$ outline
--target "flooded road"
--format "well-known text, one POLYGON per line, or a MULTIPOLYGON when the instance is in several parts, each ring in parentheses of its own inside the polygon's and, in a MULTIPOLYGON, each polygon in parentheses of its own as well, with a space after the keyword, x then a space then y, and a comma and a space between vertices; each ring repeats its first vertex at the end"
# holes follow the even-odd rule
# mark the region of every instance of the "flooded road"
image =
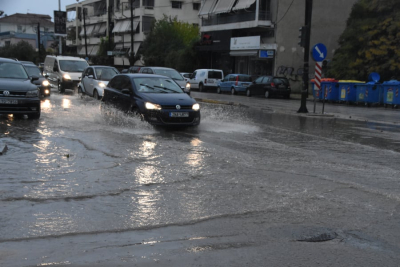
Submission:
POLYGON ((398 266, 400 262, 400 129, 398 125, 327 118, 306 117, 232 106, 202 103, 202 120, 199 127, 175 130, 152 127, 138 118, 117 114, 112 117, 102 117, 97 100, 72 94, 60 95, 56 93, 42 102, 42 117, 37 121, 0 116, 0 143, 8 146, 7 152, 0 156, 0 266, 253 266, 398 266))

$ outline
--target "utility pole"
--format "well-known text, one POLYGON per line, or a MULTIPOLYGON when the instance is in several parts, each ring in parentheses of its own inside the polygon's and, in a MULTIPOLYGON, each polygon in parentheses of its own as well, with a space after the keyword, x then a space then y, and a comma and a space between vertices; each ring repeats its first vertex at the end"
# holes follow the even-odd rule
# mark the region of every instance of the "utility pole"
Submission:
MULTIPOLYGON (((59 55, 62 55, 62 38, 63 37, 59 36, 59 55)), ((61 0, 58 1, 59 5, 59 11, 61 11, 61 0)))
POLYGON ((304 56, 303 79, 303 87, 301 93, 301 105, 298 111, 298 113, 308 113, 308 111, 306 105, 306 99, 308 96, 308 88, 309 70, 309 66, 310 44, 311 28, 312 10, 313 0, 305 0, 306 4, 305 9, 305 24, 304 28, 305 32, 304 49, 304 56))
POLYGON ((41 49, 41 47, 40 42, 41 44, 40 35, 40 23, 38 23, 37 27, 37 31, 38 47, 39 62, 40 64, 41 49))
POLYGON ((82 9, 83 14, 84 28, 84 32, 85 48, 85 58, 88 58, 87 49, 87 43, 86 28, 85 18, 87 9, 85 8, 82 9))
MULTIPOLYGON (((131 50, 130 48, 131 55, 129 59, 133 59, 134 57, 134 34, 133 15, 133 4, 134 0, 130 0, 130 6, 131 18, 130 16, 131 24, 131 50)), ((129 62, 131 66, 134 65, 134 62, 129 62)))
POLYGON ((111 19, 113 10, 113 6, 111 5, 111 1, 109 2, 108 11, 108 26, 109 24, 108 31, 108 51, 111 51, 112 50, 111 43, 111 33, 112 35, 111 28, 111 19))

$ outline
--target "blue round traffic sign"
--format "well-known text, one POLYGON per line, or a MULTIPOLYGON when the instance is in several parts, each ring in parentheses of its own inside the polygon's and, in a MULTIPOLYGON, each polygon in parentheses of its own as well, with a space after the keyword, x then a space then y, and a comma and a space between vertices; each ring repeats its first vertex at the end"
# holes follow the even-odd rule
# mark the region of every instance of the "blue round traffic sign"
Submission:
POLYGON ((312 50, 312 55, 314 60, 318 62, 322 61, 326 58, 327 54, 327 49, 325 45, 321 43, 315 44, 312 50))

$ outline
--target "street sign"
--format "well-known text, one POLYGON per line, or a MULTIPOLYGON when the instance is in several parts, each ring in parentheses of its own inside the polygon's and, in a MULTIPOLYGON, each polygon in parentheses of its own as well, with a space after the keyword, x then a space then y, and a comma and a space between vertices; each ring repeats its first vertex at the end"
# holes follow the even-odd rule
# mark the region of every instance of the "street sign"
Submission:
POLYGON ((315 61, 319 62, 324 60, 326 58, 327 54, 327 49, 325 45, 321 43, 315 44, 312 50, 312 56, 314 60, 315 61))
POLYGON ((66 35, 67 33, 66 29, 67 13, 64 11, 54 11, 54 33, 57 34, 66 35))

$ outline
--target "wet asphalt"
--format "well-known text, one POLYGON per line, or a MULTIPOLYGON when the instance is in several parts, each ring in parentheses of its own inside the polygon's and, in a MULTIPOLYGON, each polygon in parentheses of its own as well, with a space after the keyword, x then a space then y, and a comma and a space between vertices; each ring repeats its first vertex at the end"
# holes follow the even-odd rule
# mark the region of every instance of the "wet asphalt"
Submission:
POLYGON ((42 116, 39 121, 1 116, 0 121, 0 143, 8 147, 0 157, 0 266, 260 266, 400 266, 400 137, 398 109, 327 103, 322 115, 322 103, 318 103, 314 115, 312 99, 307 100, 308 114, 299 114, 300 100, 295 94, 291 99, 270 99, 223 94, 192 92, 192 96, 201 103, 202 121, 199 127, 175 130, 153 127, 137 118, 118 113, 111 117, 105 117, 100 113, 99 101, 67 91, 64 96, 53 91, 53 96, 42 101, 42 116))

